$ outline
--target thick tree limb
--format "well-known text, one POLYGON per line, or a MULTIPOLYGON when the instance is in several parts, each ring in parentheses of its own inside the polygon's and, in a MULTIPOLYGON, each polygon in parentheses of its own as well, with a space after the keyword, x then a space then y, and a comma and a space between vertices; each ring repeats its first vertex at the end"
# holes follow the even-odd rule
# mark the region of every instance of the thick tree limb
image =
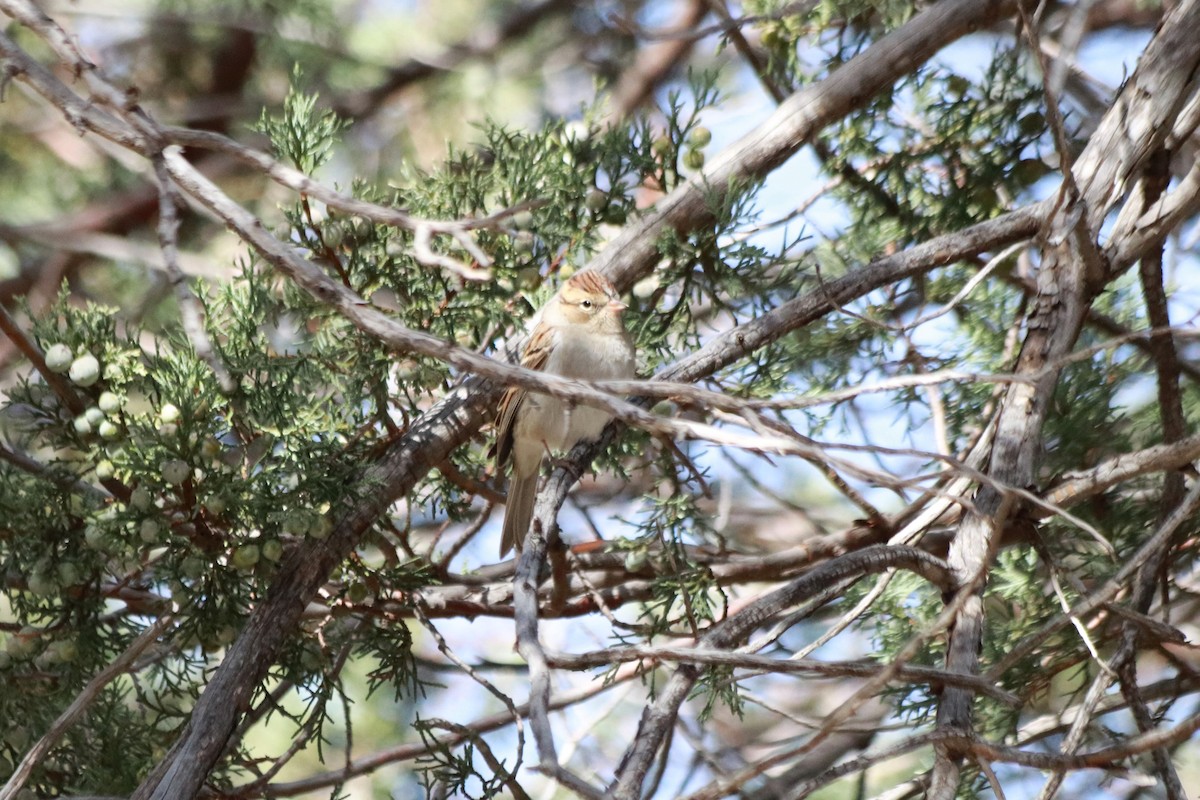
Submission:
POLYGON ((1200 434, 1168 444, 1155 445, 1132 453, 1122 454, 1099 464, 1093 468, 1066 476, 1046 493, 1045 497, 1049 504, 1070 506, 1097 495, 1116 485, 1142 475, 1179 470, 1200 459, 1200 434))

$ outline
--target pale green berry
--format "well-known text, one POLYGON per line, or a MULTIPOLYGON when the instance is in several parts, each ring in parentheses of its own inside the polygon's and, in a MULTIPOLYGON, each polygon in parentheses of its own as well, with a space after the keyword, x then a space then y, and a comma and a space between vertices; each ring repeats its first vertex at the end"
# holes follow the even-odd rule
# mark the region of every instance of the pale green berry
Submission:
POLYGON ((701 126, 693 129, 688 136, 688 143, 691 147, 699 149, 708 145, 712 139, 712 133, 708 128, 701 126))
POLYGON ((29 575, 27 582, 29 590, 36 595, 44 597, 48 597, 56 594, 58 588, 54 579, 46 572, 39 570, 29 575))
POLYGON ((99 426, 106 419, 103 411, 98 406, 91 406, 85 411, 84 415, 89 423, 94 427, 99 426))
POLYGON ((153 508, 153 498, 149 490, 144 487, 138 487, 131 492, 130 503, 135 509, 145 512, 153 508))
POLYGON ((657 276, 651 275, 635 284, 631 294, 640 299, 646 299, 651 297, 658 289, 660 285, 660 281, 657 276))
POLYGON ((197 579, 203 575, 206 568, 206 563, 200 556, 188 556, 181 562, 180 569, 181 573, 186 577, 193 580, 197 579))
POLYGON ((6 643, 6 653, 15 660, 22 660, 27 658, 34 653, 37 648, 37 643, 35 638, 31 635, 24 635, 22 634, 9 637, 6 643))
POLYGON ((278 562, 282 557, 284 549, 282 543, 277 539, 268 539, 262 543, 261 548, 262 556, 268 560, 274 562, 278 562))
POLYGON ((179 459, 171 459, 161 464, 160 468, 163 480, 172 485, 178 486, 182 484, 187 480, 191 473, 191 469, 187 463, 179 459))
POLYGON ((683 162, 686 167, 693 170, 698 170, 702 169, 705 163, 705 155, 701 150, 691 149, 684 153, 683 162))
POLYGON ((177 422, 180 417, 180 410, 174 404, 166 403, 159 409, 159 420, 165 424, 171 424, 177 422))
POLYGON ((102 551, 106 549, 105 535, 102 529, 93 525, 89 525, 85 528, 84 537, 86 545, 93 550, 102 551))
POLYGON ((121 429, 116 424, 108 420, 104 420, 99 426, 97 430, 102 439, 111 441, 121 437, 121 429))
POLYGON ((123 406, 124 402, 122 397, 110 391, 105 391, 98 397, 98 406, 100 410, 108 414, 116 412, 123 406))
POLYGON ((649 561, 648 554, 643 550, 636 550, 626 553, 625 560, 625 567, 627 571, 636 572, 641 570, 646 567, 649 561))
POLYGON ((80 578, 80 569, 74 562, 68 561, 64 561, 57 565, 57 571, 58 579, 61 585, 67 587, 78 585, 80 578))
POLYGON ((85 436, 92 433, 93 427, 85 415, 80 415, 73 420, 73 427, 76 433, 85 436))
POLYGON ((162 529, 160 524, 155 519, 146 519, 141 522, 139 529, 139 535, 142 541, 148 544, 159 541, 162 529))
POLYGON ((282 523, 282 529, 284 533, 295 536, 306 535, 313 521, 308 511, 301 509, 294 509, 287 514, 282 523))
POLYGON ((592 189, 587 194, 585 200, 585 205, 587 209, 593 212, 597 212, 605 208, 608 203, 608 197, 606 193, 598 189, 592 189))
POLYGON ((103 459, 96 464, 95 469, 96 475, 99 480, 107 480, 112 478, 115 473, 115 466, 111 460, 103 459))
POLYGON ((51 371, 59 374, 66 373, 69 369, 74 358, 71 348, 64 344, 59 343, 52 346, 45 352, 45 362, 47 366, 51 371))
POLYGON ((90 353, 85 352, 72 361, 69 368, 69 378, 80 387, 88 387, 96 383, 100 376, 100 366, 98 360, 90 353))
POLYGON ((243 571, 252 569, 256 565, 260 559, 261 551, 257 544, 249 543, 238 547, 233 553, 230 562, 235 568, 243 571))
POLYGON ((308 531, 308 535, 313 538, 320 540, 327 539, 333 529, 333 523, 327 515, 321 515, 316 517, 308 531))
POLYGON ((57 660, 62 663, 69 663, 75 661, 79 652, 78 646, 73 640, 60 640, 51 643, 47 648, 47 652, 52 653, 57 660))
POLYGON ((529 230, 518 231, 517 235, 513 237, 513 244, 516 251, 523 254, 528 254, 532 252, 535 240, 534 236, 529 230))
POLYGON ((563 127, 563 134, 567 141, 580 141, 588 138, 591 132, 588 124, 581 120, 571 120, 563 127))

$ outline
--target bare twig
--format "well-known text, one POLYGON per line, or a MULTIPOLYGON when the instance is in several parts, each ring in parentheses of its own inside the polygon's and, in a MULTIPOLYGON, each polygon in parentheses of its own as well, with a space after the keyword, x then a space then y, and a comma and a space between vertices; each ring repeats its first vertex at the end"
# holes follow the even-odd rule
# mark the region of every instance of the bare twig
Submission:
POLYGON ((178 263, 178 235, 179 221, 177 213, 179 204, 175 188, 167 174, 161 158, 155 157, 154 162, 155 173, 159 183, 159 214, 158 235, 168 278, 175 291, 184 330, 198 357, 206 363, 212 371, 222 392, 227 395, 233 394, 238 385, 215 350, 205 327, 201 303, 191 289, 178 263))
MULTIPOLYGON (((688 663, 723 666, 749 670, 759 673, 808 674, 825 677, 875 677, 886 668, 876 663, 842 661, 838 662, 788 658, 782 659, 759 655, 685 647, 631 646, 574 654, 547 651, 548 662, 554 667, 577 670, 633 661, 688 663)), ((968 686, 1010 706, 1017 707, 1021 702, 1020 698, 976 676, 961 676, 934 668, 905 665, 897 669, 892 679, 896 681, 968 686)))
MULTIPOLYGON (((473 680, 503 704, 511 715, 517 734, 516 762, 509 768, 503 768, 498 762, 492 766, 497 775, 503 775, 505 782, 514 793, 518 793, 519 785, 516 781, 516 775, 521 765, 524 749, 524 728, 521 716, 512 700, 478 672, 455 654, 442 635, 425 614, 419 604, 414 606, 414 613, 428 632, 433 636, 440 652, 473 680)), ((478 736, 471 731, 472 736, 478 736)))
POLYGON ((56 470, 41 463, 26 454, 0 444, 0 460, 4 461, 26 473, 84 495, 89 495, 99 500, 107 499, 108 495, 97 487, 87 482, 56 470))

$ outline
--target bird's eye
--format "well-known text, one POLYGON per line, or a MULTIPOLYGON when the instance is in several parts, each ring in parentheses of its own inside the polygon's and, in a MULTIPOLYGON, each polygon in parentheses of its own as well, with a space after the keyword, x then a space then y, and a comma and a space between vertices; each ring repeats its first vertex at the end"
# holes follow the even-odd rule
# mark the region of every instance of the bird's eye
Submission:
POLYGON ((586 299, 581 301, 580 300, 580 304, 583 308, 588 309, 592 308, 593 304, 591 300, 586 299))

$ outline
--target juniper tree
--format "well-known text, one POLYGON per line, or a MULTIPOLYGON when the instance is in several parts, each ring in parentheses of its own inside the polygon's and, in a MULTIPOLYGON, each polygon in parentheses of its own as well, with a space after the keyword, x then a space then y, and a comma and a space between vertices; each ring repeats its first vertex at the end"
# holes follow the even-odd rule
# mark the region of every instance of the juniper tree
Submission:
POLYGON ((2 797, 795 797, 1184 796, 1197 784, 1193 574, 1197 528, 1194 250, 1200 3, 1027 5, 987 0, 948 0, 920 9, 905 3, 632 3, 601 9, 552 0, 525 5, 442 4, 422 21, 411 11, 338 4, 161 5, 117 20, 4 0, 3 58, 2 381, 0 691, 2 797), (641 379, 604 385, 515 368, 528 320, 567 275, 599 270, 627 296, 641 379), (510 384, 610 411, 615 423, 550 464, 520 557, 495 563, 504 480, 488 455, 495 405, 510 384), (1118 41, 1129 62, 1120 86, 1089 75, 1087 53, 1118 41))

